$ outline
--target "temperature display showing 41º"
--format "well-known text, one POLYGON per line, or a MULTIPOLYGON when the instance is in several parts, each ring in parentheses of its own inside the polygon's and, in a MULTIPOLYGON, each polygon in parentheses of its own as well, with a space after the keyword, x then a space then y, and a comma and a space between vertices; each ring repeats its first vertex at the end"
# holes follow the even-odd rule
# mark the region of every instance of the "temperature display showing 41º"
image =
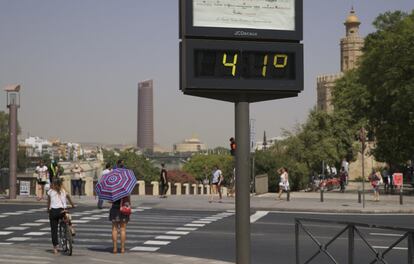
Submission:
POLYGON ((242 79, 272 79, 291 80, 295 79, 295 54, 290 52, 268 51, 221 50, 201 49, 196 49, 194 52, 194 72, 195 77, 204 78, 242 79))

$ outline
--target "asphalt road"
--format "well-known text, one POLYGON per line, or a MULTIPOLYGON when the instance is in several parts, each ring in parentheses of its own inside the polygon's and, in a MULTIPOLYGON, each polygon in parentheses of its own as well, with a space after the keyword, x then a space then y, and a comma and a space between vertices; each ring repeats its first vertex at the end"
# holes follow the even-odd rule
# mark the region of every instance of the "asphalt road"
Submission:
MULTIPOLYGON (((127 229, 127 246, 128 252, 151 252, 159 254, 168 254, 235 262, 235 217, 233 211, 210 211, 178 210, 154 209, 150 207, 136 207, 127 229)), ((381 225, 405 227, 411 228, 414 223, 414 215, 349 215, 327 214, 304 214, 280 212, 260 212, 255 222, 251 224, 252 263, 295 263, 295 230, 294 219, 297 217, 327 219, 338 221, 350 221, 381 225)), ((26 204, 22 205, 0 204, 0 245, 16 245, 34 248, 51 249, 51 243, 48 219, 44 206, 26 204)), ((111 235, 111 225, 107 218, 108 209, 100 210, 92 206, 80 206, 72 211, 77 233, 75 237, 74 255, 77 249, 83 249, 94 253, 107 252, 112 250, 111 235)), ((392 230, 385 230, 360 228, 362 235, 378 250, 382 250, 397 240, 402 233, 392 230)), ((332 224, 316 223, 305 223, 305 227, 311 231, 317 240, 325 243, 342 230, 344 226, 332 224)), ((339 263, 346 263, 348 243, 347 232, 335 241, 328 249, 339 263)), ((355 239, 355 263, 368 263, 376 257, 356 234, 355 239)), ((302 262, 317 252, 318 246, 301 230, 300 237, 300 254, 302 262)), ((390 263, 407 263, 407 244, 405 240, 385 258, 390 263)), ((331 263, 325 255, 321 254, 310 263, 331 263)), ((252 215, 258 213, 253 210, 252 215)), ((0 263, 2 257, 0 252, 0 263)))

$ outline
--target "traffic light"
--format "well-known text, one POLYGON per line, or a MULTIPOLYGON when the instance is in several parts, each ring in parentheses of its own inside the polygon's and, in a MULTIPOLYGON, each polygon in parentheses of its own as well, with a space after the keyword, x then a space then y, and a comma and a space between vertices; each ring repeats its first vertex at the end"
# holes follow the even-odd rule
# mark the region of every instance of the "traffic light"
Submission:
POLYGON ((236 152, 236 143, 234 138, 232 136, 230 139, 230 152, 232 156, 235 156, 236 152))

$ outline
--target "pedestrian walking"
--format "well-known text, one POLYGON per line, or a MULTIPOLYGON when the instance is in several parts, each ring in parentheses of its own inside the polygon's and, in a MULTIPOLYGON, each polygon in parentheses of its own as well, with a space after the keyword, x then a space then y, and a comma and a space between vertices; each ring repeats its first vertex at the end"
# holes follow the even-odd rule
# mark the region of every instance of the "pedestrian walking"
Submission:
POLYGON ((384 192, 388 194, 390 189, 391 181, 390 175, 389 174, 387 166, 386 168, 385 166, 381 173, 383 179, 384 187, 384 192))
POLYGON ((82 193, 82 174, 83 170, 77 163, 74 168, 71 169, 72 174, 73 173, 71 178, 72 188, 72 194, 75 195, 76 195, 76 191, 78 190, 79 199, 81 197, 82 193))
POLYGON ((48 166, 49 180, 50 183, 53 182, 54 179, 59 178, 63 173, 63 168, 55 161, 53 159, 49 167, 48 166))
POLYGON ((347 172, 346 172, 344 167, 341 167, 341 169, 339 173, 340 183, 340 190, 343 194, 345 191, 346 180, 348 176, 347 177, 347 172))
POLYGON ((124 160, 123 159, 119 159, 117 162, 116 167, 115 165, 115 169, 118 168, 125 168, 124 160))
POLYGON ((334 177, 338 176, 337 175, 337 170, 335 166, 331 166, 331 175, 334 177))
POLYGON ((279 191, 278 195, 278 199, 281 199, 281 196, 283 192, 284 191, 288 192, 289 190, 289 184, 288 169, 285 167, 283 167, 279 169, 278 172, 280 174, 279 191))
POLYGON ((161 167, 160 178, 160 198, 165 198, 167 197, 166 194, 169 188, 167 174, 167 170, 165 168, 165 164, 161 164, 162 169, 161 167))
POLYGON ((109 214, 109 219, 112 223, 112 230, 113 252, 114 254, 118 253, 118 231, 120 234, 120 244, 121 248, 120 253, 124 253, 125 251, 126 231, 126 227, 130 219, 131 209, 131 202, 130 195, 126 197, 122 198, 113 202, 109 214))
POLYGON ((45 194, 45 185, 47 184, 48 180, 48 169, 46 165, 44 164, 43 160, 41 160, 35 170, 37 183, 36 188, 36 193, 37 199, 38 201, 43 199, 45 194))
POLYGON ((374 201, 378 202, 379 200, 379 187, 382 182, 383 182, 382 177, 380 172, 378 171, 373 170, 373 171, 369 177, 370 182, 373 188, 374 196, 374 201))
MULTIPOLYGON (((111 172, 112 168, 111 170, 111 165, 110 163, 106 163, 105 168, 105 170, 103 170, 101 175, 98 180, 99 181, 103 175, 107 174, 107 173, 111 172)), ((97 206, 100 210, 101 209, 103 208, 103 204, 104 200, 99 197, 98 196, 98 201, 97 206)))
POLYGON ((349 171, 349 163, 345 157, 344 157, 341 163, 341 167, 344 167, 344 169, 347 175, 346 181, 346 185, 348 185, 349 171))
POLYGON ((214 197, 218 192, 219 197, 219 201, 220 203, 222 199, 221 186, 221 185, 223 181, 223 176, 222 172, 219 168, 219 166, 215 166, 214 169, 212 176, 212 180, 210 200, 209 199, 210 204, 212 201, 213 203, 214 197))
MULTIPOLYGON (((62 180, 56 177, 52 182, 51 187, 47 194, 48 196, 47 208, 49 215, 49 219, 51 230, 51 235, 54 255, 58 253, 58 225, 59 221, 65 214, 65 210, 67 207, 67 201, 69 201, 73 209, 75 206, 70 196, 62 186, 62 180)), ((70 221, 69 223, 71 229, 73 235, 74 232, 70 221)))

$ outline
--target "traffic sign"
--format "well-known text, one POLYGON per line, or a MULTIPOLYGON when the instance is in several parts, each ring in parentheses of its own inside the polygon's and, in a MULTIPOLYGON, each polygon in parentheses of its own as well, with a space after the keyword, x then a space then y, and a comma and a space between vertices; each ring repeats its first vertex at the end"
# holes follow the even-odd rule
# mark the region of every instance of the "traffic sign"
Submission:
POLYGON ((404 185, 403 184, 403 174, 401 173, 394 173, 393 176, 393 185, 400 186, 404 185))

